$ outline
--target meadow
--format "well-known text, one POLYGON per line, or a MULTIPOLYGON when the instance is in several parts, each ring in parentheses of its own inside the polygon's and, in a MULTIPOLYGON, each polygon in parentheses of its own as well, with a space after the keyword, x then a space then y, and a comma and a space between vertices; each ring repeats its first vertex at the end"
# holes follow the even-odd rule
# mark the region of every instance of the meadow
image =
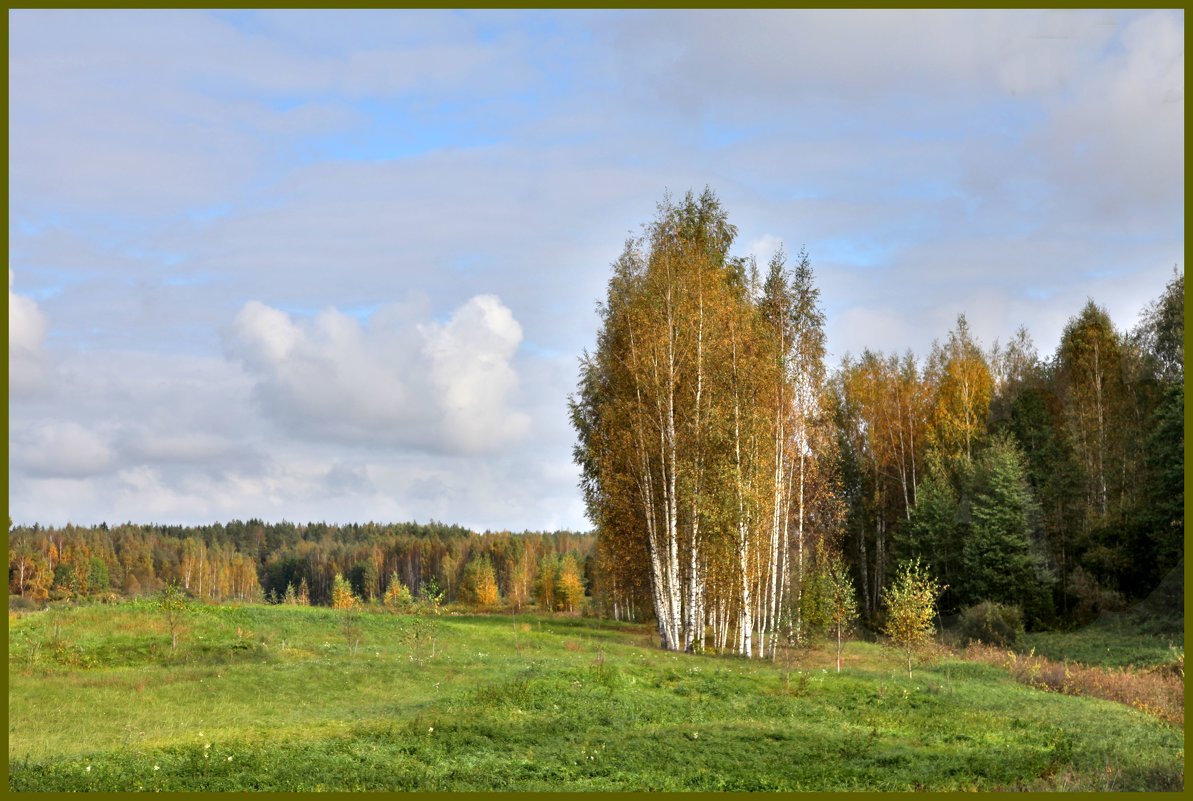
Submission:
POLYGON ((941 652, 908 678, 900 656, 876 643, 849 642, 839 675, 829 647, 787 652, 776 662, 662 652, 652 627, 576 617, 499 614, 419 616, 370 611, 350 618, 339 610, 299 606, 194 606, 185 616, 175 651, 166 619, 153 603, 144 601, 9 614, 9 790, 996 790, 1183 790, 1184 727, 1124 703, 1049 691, 1020 681, 1004 666, 965 659, 961 652, 941 652))

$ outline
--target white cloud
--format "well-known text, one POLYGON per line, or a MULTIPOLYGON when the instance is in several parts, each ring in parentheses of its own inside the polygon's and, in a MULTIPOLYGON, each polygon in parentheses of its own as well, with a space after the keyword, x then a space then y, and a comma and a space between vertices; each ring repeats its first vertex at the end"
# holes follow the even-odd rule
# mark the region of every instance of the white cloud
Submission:
POLYGON ((766 267, 773 256, 784 244, 779 237, 767 233, 752 241, 746 248, 746 255, 754 258, 760 269, 765 272, 766 267))
POLYGON ((9 268, 9 346, 9 380, 10 392, 25 393, 36 390, 44 381, 43 344, 47 326, 45 317, 32 299, 16 294, 13 289, 15 279, 13 270, 9 268))
POLYGON ((243 445, 225 436, 209 432, 178 430, 172 428, 140 426, 129 433, 119 445, 123 457, 138 463, 211 465, 224 462, 253 461, 253 456, 245 451, 243 445))
POLYGON ((106 440, 94 431, 74 422, 45 423, 28 430, 14 432, 11 445, 15 462, 31 475, 52 478, 83 478, 103 473, 112 465, 114 453, 106 440))
POLYGON ((337 462, 327 471, 324 481, 325 486, 329 494, 335 496, 368 494, 377 491, 369 478, 367 467, 358 465, 349 465, 342 462, 337 462))
POLYGON ((1066 200, 1082 213, 1081 221, 1087 223, 1091 217, 1126 231, 1153 224, 1158 214, 1164 219, 1182 207, 1184 166, 1183 21, 1169 12, 1152 12, 1129 22, 1115 42, 1115 54, 1090 69, 1055 106, 1054 112, 1037 137, 1046 157, 1041 163, 1043 175, 1059 187, 1067 187, 1066 200))
POLYGON ((392 304, 377 311, 367 326, 335 309, 327 309, 310 321, 295 321, 286 313, 255 301, 245 305, 224 333, 227 355, 241 362, 256 382, 256 397, 263 412, 297 437, 353 443, 412 446, 433 451, 468 453, 489 451, 518 441, 528 429, 529 417, 508 405, 519 379, 510 362, 522 338, 521 327, 497 296, 480 294, 465 303, 443 325, 421 318, 427 309, 420 303, 392 304))
POLYGON ((517 387, 518 377, 509 363, 522 339, 522 329, 508 308, 494 295, 475 296, 456 311, 446 326, 430 325, 422 329, 427 341, 425 352, 430 361, 430 378, 442 408, 445 435, 454 448, 462 451, 483 450, 518 440, 527 430, 530 421, 526 415, 504 408, 505 398, 517 387))
POLYGON ((293 349, 302 340, 302 333, 286 313, 272 308, 256 301, 251 301, 242 308, 229 329, 229 336, 237 355, 251 368, 266 369, 285 360, 293 349))

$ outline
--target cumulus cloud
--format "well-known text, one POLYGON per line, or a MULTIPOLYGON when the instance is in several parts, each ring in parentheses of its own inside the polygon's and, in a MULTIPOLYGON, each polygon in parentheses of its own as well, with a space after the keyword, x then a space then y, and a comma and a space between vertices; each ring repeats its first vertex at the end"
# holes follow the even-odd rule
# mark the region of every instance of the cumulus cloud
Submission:
POLYGON ((432 451, 467 453, 488 451, 518 441, 529 427, 529 416, 511 407, 510 396, 518 387, 518 376, 510 363, 523 336, 520 324, 496 295, 477 295, 459 307, 445 324, 427 320, 425 303, 392 304, 378 310, 366 324, 331 307, 309 321, 294 320, 290 314, 255 301, 245 305, 224 332, 226 354, 240 362, 256 382, 256 398, 263 412, 298 437, 354 443, 412 446, 432 451))
POLYGON ((522 339, 522 330, 510 311, 495 295, 482 295, 473 298, 457 310, 445 326, 430 325, 423 329, 427 344, 425 351, 430 363, 430 378, 443 413, 444 432, 449 442, 459 450, 490 447, 518 439, 530 423, 526 415, 504 409, 504 399, 517 387, 518 377, 509 363, 522 339))
POLYGON ((14 272, 9 268, 9 373, 10 391, 21 393, 33 390, 43 382, 42 346, 46 330, 46 320, 35 301, 13 292, 14 272))

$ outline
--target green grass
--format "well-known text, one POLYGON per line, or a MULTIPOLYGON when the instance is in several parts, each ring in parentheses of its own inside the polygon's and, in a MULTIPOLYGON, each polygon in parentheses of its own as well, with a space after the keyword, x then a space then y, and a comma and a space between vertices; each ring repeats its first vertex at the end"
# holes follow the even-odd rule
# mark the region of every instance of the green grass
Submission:
POLYGON ((1026 653, 1033 649, 1035 653, 1056 661, 1074 661, 1089 666, 1110 667, 1148 667, 1172 662, 1175 652, 1183 653, 1183 632, 1179 630, 1148 632, 1126 623, 1112 621, 1071 631, 1050 631, 1029 633, 1023 636, 1019 650, 1026 653))
POLYGON ((45 611, 10 619, 9 790, 365 790, 484 790, 1113 789, 1178 789, 1183 787, 1183 731, 1127 707, 1100 700, 1040 692, 1017 683, 996 667, 950 660, 921 668, 908 680, 897 656, 869 643, 849 643, 846 671, 835 674, 828 650, 801 654, 793 667, 736 658, 661 653, 651 628, 572 618, 487 616, 438 617, 434 657, 425 635, 412 642, 413 618, 377 613, 361 615, 362 646, 352 655, 333 610, 296 607, 205 607, 191 615, 174 654, 163 622, 148 604, 45 611))

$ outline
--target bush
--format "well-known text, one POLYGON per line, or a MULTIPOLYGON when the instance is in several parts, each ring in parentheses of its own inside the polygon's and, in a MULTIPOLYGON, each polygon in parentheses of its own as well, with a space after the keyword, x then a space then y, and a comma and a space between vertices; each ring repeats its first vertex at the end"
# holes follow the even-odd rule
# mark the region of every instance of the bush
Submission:
POLYGON ((1115 591, 1101 586, 1095 577, 1079 566, 1070 573, 1068 585, 1068 593, 1075 601, 1072 614, 1073 620, 1079 625, 1084 625, 1092 622, 1104 614, 1122 612, 1126 607, 1123 596, 1115 591))
POLYGON ((988 644, 1009 647, 1015 647, 1024 631, 1023 611, 1016 605, 1002 604, 989 601, 984 601, 965 610, 960 617, 959 630, 964 643, 978 641, 988 644))
POLYGON ((32 599, 27 597, 10 595, 8 603, 10 611, 32 611, 41 608, 42 605, 32 599))

